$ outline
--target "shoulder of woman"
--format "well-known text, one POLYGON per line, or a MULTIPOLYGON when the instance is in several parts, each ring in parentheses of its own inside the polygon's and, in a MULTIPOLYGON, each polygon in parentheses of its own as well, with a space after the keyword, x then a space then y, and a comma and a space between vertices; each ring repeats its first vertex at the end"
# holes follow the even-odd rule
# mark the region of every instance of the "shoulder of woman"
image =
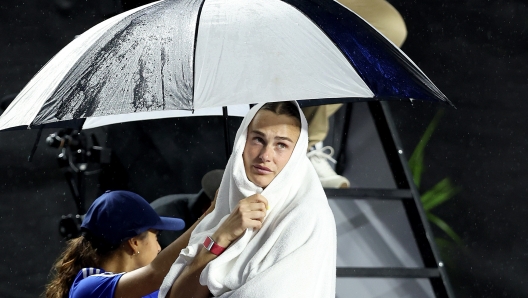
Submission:
POLYGON ((298 227, 304 230, 314 229, 318 225, 325 225, 329 224, 336 225, 332 211, 325 196, 324 199, 312 200, 300 200, 285 212, 285 215, 282 220, 287 222, 290 229, 298 227))
POLYGON ((330 211, 327 197, 324 191, 321 186, 321 188, 317 188, 305 189, 301 191, 297 194, 296 204, 295 208, 299 210, 299 212, 316 212, 320 213, 321 212, 330 211))
POLYGON ((123 273, 116 274, 110 273, 93 274, 88 276, 82 276, 84 270, 81 270, 77 276, 71 289, 71 297, 75 298, 106 297, 113 297, 115 290, 117 284, 123 273))

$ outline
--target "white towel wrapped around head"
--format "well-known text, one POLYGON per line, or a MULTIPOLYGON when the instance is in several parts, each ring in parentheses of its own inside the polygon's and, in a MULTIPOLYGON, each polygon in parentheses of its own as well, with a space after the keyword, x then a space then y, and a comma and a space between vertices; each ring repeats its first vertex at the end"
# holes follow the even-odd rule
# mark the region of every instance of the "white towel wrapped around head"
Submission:
POLYGON ((237 205, 239 201, 256 193, 261 193, 268 201, 269 208, 261 229, 257 231, 249 229, 238 240, 234 242, 219 256, 208 264, 202 272, 200 278, 200 283, 207 286, 213 295, 221 297, 319 297, 335 297, 336 261, 336 233, 335 222, 324 192, 317 175, 306 155, 308 142, 308 129, 306 119, 295 101, 301 117, 301 133, 289 160, 282 170, 264 190, 247 179, 242 155, 246 141, 248 126, 263 104, 257 105, 251 109, 244 119, 236 135, 233 152, 226 167, 220 187, 215 209, 198 224, 191 236, 188 247, 183 250, 161 285, 159 297, 165 297, 174 282, 184 269, 187 263, 192 261, 206 237, 212 235, 237 205))

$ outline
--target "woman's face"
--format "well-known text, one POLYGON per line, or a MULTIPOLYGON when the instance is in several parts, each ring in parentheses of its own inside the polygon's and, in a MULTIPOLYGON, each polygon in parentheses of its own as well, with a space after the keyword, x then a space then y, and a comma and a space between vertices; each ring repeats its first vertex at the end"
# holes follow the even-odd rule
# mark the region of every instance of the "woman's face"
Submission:
POLYGON ((160 246, 157 239, 158 232, 157 230, 149 229, 145 238, 138 240, 138 246, 137 250, 140 253, 135 256, 138 258, 138 268, 144 267, 152 262, 161 250, 160 246))
POLYGON ((287 163, 300 136, 300 126, 299 122, 295 117, 284 115, 278 115, 273 112, 266 110, 262 110, 257 113, 248 127, 247 138, 243 154, 243 158, 245 170, 248 179, 258 186, 264 188, 268 186, 271 182, 281 171, 287 163))

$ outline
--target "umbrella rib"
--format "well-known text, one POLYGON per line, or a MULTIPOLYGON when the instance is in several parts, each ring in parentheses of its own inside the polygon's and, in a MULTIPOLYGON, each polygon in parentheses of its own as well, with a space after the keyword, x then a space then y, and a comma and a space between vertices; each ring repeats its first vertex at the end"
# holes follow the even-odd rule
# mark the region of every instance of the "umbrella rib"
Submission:
POLYGON ((196 83, 195 77, 196 73, 195 69, 196 57, 196 48, 198 37, 199 27, 201 16, 203 6, 206 0, 202 0, 199 7, 197 15, 195 31, 193 50, 192 65, 192 100, 193 112, 194 114, 195 100, 195 81, 196 83))
POLYGON ((165 66, 166 60, 165 62, 166 56, 165 49, 163 46, 161 49, 161 63, 160 72, 161 82, 162 102, 162 109, 165 110, 166 106, 165 93, 164 72, 165 66))
POLYGON ((286 4, 290 6, 306 17, 307 21, 308 20, 322 32, 328 39, 337 49, 349 63, 351 67, 352 67, 365 83, 366 85, 366 83, 362 74, 350 60, 346 54, 343 51, 327 33, 316 23, 306 14, 297 7, 287 1, 282 1, 286 4))

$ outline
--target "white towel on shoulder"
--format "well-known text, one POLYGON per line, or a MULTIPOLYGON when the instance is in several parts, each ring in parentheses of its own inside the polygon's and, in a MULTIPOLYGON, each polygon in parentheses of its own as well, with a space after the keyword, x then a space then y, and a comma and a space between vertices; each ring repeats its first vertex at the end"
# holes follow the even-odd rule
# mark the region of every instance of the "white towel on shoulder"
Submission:
POLYGON ((159 297, 165 297, 174 282, 184 269, 187 263, 191 262, 206 237, 212 235, 237 205, 240 200, 259 192, 268 200, 269 208, 263 226, 259 231, 247 230, 243 236, 233 243, 219 256, 208 264, 202 272, 200 278, 200 283, 207 286, 215 297, 289 297, 335 297, 336 263, 336 231, 334 218, 317 175, 306 155, 308 141, 307 122, 299 107, 302 127, 300 136, 290 159, 284 168, 264 190, 248 180, 244 168, 242 156, 246 140, 248 125, 263 104, 259 104, 251 109, 244 119, 236 135, 233 152, 226 167, 219 191, 215 209, 198 224, 191 236, 188 247, 183 250, 161 285, 159 297))

